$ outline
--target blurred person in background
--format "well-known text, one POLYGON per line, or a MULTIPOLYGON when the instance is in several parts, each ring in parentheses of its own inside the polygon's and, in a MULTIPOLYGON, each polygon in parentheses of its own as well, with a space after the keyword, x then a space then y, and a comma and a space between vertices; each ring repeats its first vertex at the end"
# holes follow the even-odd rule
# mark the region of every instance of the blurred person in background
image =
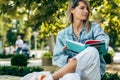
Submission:
POLYGON ((17 39, 15 45, 16 43, 16 53, 19 54, 22 49, 23 44, 23 40, 22 40, 20 35, 18 35, 17 39))
POLYGON ((25 56, 29 58, 29 47, 27 42, 25 40, 22 47, 22 52, 25 56))

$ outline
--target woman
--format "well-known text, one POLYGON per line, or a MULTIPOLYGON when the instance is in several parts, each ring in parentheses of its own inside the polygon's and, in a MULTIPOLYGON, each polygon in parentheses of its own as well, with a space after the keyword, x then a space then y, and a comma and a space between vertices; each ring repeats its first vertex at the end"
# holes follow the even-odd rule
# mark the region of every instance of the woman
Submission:
MULTIPOLYGON (((44 74, 37 77, 39 77, 38 80, 101 80, 101 76, 104 75, 105 71, 105 65, 106 65, 102 55, 100 55, 97 49, 93 47, 87 47, 86 49, 79 53, 76 53, 68 50, 65 44, 67 39, 82 43, 85 43, 85 41, 90 40, 104 40, 106 44, 106 49, 108 48, 109 38, 104 32, 98 23, 94 22, 89 22, 90 8, 88 3, 87 0, 70 0, 69 6, 68 10, 70 14, 69 19, 70 17, 70 22, 71 24, 66 28, 59 32, 56 40, 56 44, 54 49, 53 60, 53 64, 63 68, 61 68, 52 75, 48 72, 42 73, 44 74)), ((22 79, 25 80, 27 79, 22 79)), ((35 79, 30 79, 33 80, 35 79)), ((40 74, 42 74, 41 72, 40 74)), ((33 77, 33 74, 32 75, 33 77)))
POLYGON ((56 45, 54 51, 53 58, 53 62, 54 64, 59 66, 62 67, 62 68, 53 74, 53 76, 54 80, 59 80, 60 77, 61 79, 66 76, 70 75, 70 73, 79 75, 80 79, 83 80, 101 80, 101 76, 105 73, 105 65, 106 65, 102 55, 100 55, 97 49, 93 47, 88 47, 83 51, 79 54, 80 53, 75 53, 66 49, 66 39, 68 39, 82 43, 85 43, 85 41, 90 40, 104 40, 106 44, 106 50, 108 47, 109 39, 108 35, 106 35, 98 23, 94 22, 90 22, 89 19, 90 12, 90 8, 88 3, 87 0, 70 0, 69 6, 68 10, 70 14, 69 18, 71 23, 68 27, 59 32, 56 41, 56 45))

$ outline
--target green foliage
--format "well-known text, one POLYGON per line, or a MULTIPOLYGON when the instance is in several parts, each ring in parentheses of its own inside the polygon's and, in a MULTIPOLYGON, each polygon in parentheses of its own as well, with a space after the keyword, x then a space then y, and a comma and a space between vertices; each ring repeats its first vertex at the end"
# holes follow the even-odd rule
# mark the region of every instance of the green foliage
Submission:
POLYGON ((110 51, 105 55, 103 56, 105 61, 107 64, 111 64, 113 61, 113 57, 115 53, 114 51, 110 51))
MULTIPOLYGON (((34 31, 36 31, 40 34, 38 40, 39 41, 40 41, 52 34, 53 34, 56 36, 58 32, 59 31, 64 28, 68 25, 68 21, 66 15, 68 0, 5 0, 1 0, 0 7, 0 27, 1 33, 0 31, 0 36, 2 36, 4 46, 7 42, 7 44, 14 44, 14 43, 16 39, 15 35, 22 34, 25 41, 31 39, 32 34, 30 34, 34 31), (13 19, 20 21, 18 25, 17 23, 15 26, 12 24, 13 19), (12 33, 9 29, 13 29, 16 25, 17 32, 16 33, 12 33), (13 37, 10 37, 11 34, 13 34, 13 37), (7 35, 7 39, 6 37, 7 35)), ((95 9, 98 14, 96 14, 97 20, 102 22, 103 23, 102 26, 109 35, 110 37, 110 45, 113 47, 115 47, 116 41, 119 40, 120 29, 120 4, 119 6, 120 1, 118 0, 88 0, 90 3, 92 10, 95 9)), ((118 43, 119 45, 120 41, 118 41, 117 45, 118 43)))
POLYGON ((11 65, 18 66, 27 66, 28 62, 28 59, 25 55, 21 54, 18 54, 14 55, 11 59, 11 65))
POLYGON ((42 58, 52 58, 52 53, 48 52, 44 52, 46 53, 43 53, 42 58))
POLYGON ((17 34, 12 31, 12 28, 10 28, 7 33, 7 37, 6 35, 8 42, 9 40, 10 45, 14 45, 17 38, 17 34), (12 38, 11 36, 12 34, 12 38))
POLYGON ((114 49, 112 52, 112 50, 107 53, 110 54, 112 56, 114 56, 115 52, 114 49))
POLYGON ((113 56, 107 53, 108 54, 104 55, 104 59, 106 63, 107 64, 111 64, 113 61, 113 56))
POLYGON ((95 0, 97 1, 93 0, 88 0, 90 3, 91 8, 93 9, 94 8, 102 5, 104 0, 95 0))
MULTIPOLYGON (((55 33, 55 34, 57 33, 59 29, 58 30, 54 29, 59 26, 60 27, 58 24, 57 26, 55 25, 53 30, 52 28, 53 26, 52 25, 55 24, 57 19, 54 19, 59 16, 59 20, 61 14, 62 16, 64 13, 63 9, 67 9, 65 7, 67 0, 56 0, 58 1, 52 0, 27 0, 29 1, 23 0, 9 0, 11 1, 4 0, 6 1, 1 1, 0 10, 0 14, 3 18, 0 18, 3 24, 2 24, 0 25, 0 29, 2 30, 4 29, 1 29, 2 27, 7 28, 2 25, 4 24, 8 24, 10 27, 8 28, 7 26, 8 30, 12 28, 18 29, 16 33, 12 33, 11 29, 8 34, 7 30, 5 30, 3 31, 7 34, 7 38, 7 39, 4 38, 5 39, 2 40, 7 41, 3 43, 7 44, 6 43, 10 44, 8 45, 13 44, 14 44, 15 40, 16 40, 15 35, 22 34, 22 35, 24 34, 23 38, 25 39, 23 40, 27 40, 31 39, 31 35, 32 31, 42 31, 38 29, 41 29, 41 24, 44 23, 52 24, 49 29, 47 30, 51 32, 50 33, 48 32, 47 31, 45 35, 47 35, 51 33, 55 33), (18 26, 16 23, 15 27, 12 23, 13 18, 14 19, 21 22, 19 24, 18 26), (3 19, 4 17, 7 20, 9 20, 9 22, 4 21, 3 19), (14 34, 12 38, 8 35, 10 34, 14 34), (62 10, 60 13, 61 8, 62 10), (31 29, 28 28, 30 27, 31 29), (9 43, 7 42, 9 42, 11 43, 9 43)), ((4 36, 5 37, 6 37, 6 35, 1 34, 3 39, 4 36)), ((44 32, 38 32, 42 34, 43 36, 44 32)), ((60 25, 62 24, 60 23, 59 23, 60 25)))
POLYGON ((48 18, 52 18, 47 21, 42 22, 41 27, 41 33, 40 31, 41 35, 41 38, 44 38, 49 36, 54 35, 56 36, 59 31, 64 28, 68 25, 68 20, 66 10, 67 12, 67 3, 68 5, 67 1, 66 3, 60 5, 63 7, 58 8, 58 10, 51 15, 52 16, 48 18))
POLYGON ((46 52, 42 54, 42 66, 51 66, 52 64, 52 53, 50 52, 46 52))
POLYGON ((34 72, 38 72, 43 71, 43 69, 39 67, 26 67, 12 66, 0 66, 0 75, 7 75, 20 76, 22 77, 28 74, 29 73, 34 72))
POLYGON ((120 78, 117 73, 113 74, 107 73, 106 72, 102 79, 103 80, 120 80, 120 78))
POLYGON ((0 54, 0 58, 10 58, 15 55, 13 54, 0 54))
POLYGON ((97 14, 96 17, 98 14, 99 18, 98 21, 99 19, 100 23, 102 23, 102 26, 107 34, 109 35, 110 39, 110 46, 114 48, 115 48, 117 40, 119 40, 120 38, 118 37, 120 33, 119 34, 120 30, 120 18, 119 20, 120 16, 120 8, 119 1, 117 0, 104 0, 103 2, 102 0, 102 5, 95 8, 93 9, 96 10, 97 14))

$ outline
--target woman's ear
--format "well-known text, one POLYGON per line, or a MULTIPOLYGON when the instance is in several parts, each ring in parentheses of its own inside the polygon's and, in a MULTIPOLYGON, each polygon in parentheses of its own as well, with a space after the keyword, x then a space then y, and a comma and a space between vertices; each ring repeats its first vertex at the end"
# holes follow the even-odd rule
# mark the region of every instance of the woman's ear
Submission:
POLYGON ((74 11, 73 7, 72 9, 71 7, 70 12, 73 13, 74 11))

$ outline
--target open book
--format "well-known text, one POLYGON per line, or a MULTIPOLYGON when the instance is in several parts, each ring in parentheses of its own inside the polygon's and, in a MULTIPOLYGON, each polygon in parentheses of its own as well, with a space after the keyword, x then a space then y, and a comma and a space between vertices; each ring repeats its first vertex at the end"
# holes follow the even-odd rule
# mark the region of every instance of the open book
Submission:
POLYGON ((84 44, 70 40, 66 40, 66 45, 68 50, 69 49, 70 50, 78 53, 82 51, 89 46, 92 46, 98 49, 99 53, 103 55, 107 53, 107 51, 105 47, 105 42, 100 40, 87 40, 84 44))

